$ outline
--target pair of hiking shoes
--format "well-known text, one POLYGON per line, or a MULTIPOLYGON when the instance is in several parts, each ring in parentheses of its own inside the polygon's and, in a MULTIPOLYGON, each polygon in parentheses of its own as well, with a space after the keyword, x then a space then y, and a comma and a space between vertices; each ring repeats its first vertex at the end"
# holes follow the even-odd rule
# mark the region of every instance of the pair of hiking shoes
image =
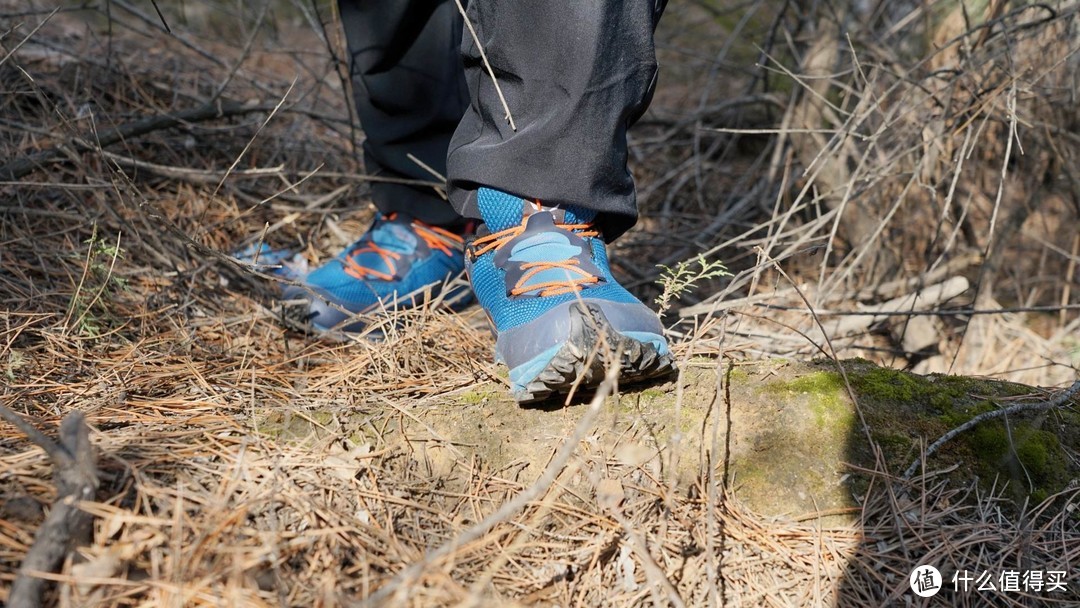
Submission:
POLYGON ((365 325, 357 316, 385 309, 415 306, 435 295, 462 308, 475 297, 488 316, 496 335, 495 360, 508 366, 512 397, 520 403, 536 402, 572 389, 596 386, 603 379, 607 365, 615 357, 620 368, 620 381, 624 384, 664 375, 675 368, 658 316, 612 278, 602 237, 592 226, 596 212, 578 207, 553 208, 483 187, 478 192, 478 204, 483 223, 468 241, 461 235, 398 213, 378 216, 368 231, 340 254, 302 278, 302 287, 290 287, 284 297, 305 301, 309 325, 320 331, 360 331, 365 325), (451 282, 465 269, 472 287, 451 282))

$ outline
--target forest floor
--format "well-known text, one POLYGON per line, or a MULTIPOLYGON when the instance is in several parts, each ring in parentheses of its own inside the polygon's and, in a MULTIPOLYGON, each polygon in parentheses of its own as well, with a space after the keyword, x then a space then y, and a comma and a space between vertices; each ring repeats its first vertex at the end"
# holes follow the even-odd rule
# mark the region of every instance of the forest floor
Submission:
MULTIPOLYGON (((919 605, 907 579, 916 565, 935 564, 946 578, 941 605, 1074 605, 1080 597, 1080 442, 1075 385, 1080 364, 1077 211, 1066 168, 1079 150, 1067 99, 1075 53, 1076 2, 1055 2, 1052 18, 1018 9, 985 16, 986 28, 964 22, 905 76, 856 35, 846 38, 864 62, 829 76, 846 91, 815 89, 815 44, 830 31, 826 21, 763 1, 746 5, 673 0, 656 40, 664 76, 652 108, 629 137, 643 220, 611 248, 617 276, 661 313, 680 368, 678 376, 525 408, 510 402, 482 311, 430 307, 369 319, 382 335, 330 340, 291 328, 277 304, 283 281, 228 254, 255 241, 295 249, 314 266, 362 233, 372 216, 343 74, 342 41, 329 3, 161 3, 165 20, 125 0, 55 12, 46 3, 0 2, 0 405, 51 437, 72 411, 84 414, 98 483, 77 508, 92 517, 92 529, 47 579, 46 604, 68 606, 597 605, 919 605), (954 573, 1001 575, 1063 571, 1064 590, 952 591, 954 573), (995 85, 963 81, 995 72, 946 69, 945 60, 999 64, 1003 47, 1017 68, 995 85)), ((58 511, 55 458, 14 425, 0 421, 0 601, 7 602, 19 568, 50 514, 58 511)), ((895 15, 896 32, 924 21, 895 15)))

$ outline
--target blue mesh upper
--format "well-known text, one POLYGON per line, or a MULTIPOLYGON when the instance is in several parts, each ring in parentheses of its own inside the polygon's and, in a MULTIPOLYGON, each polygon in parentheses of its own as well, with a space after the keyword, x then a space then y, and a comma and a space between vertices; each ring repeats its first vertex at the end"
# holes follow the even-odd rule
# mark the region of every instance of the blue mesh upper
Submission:
POLYGON ((392 222, 379 216, 369 231, 335 257, 308 275, 304 283, 322 292, 346 309, 355 312, 363 312, 374 307, 380 300, 387 306, 393 305, 394 298, 403 298, 408 294, 431 284, 438 284, 460 273, 464 267, 463 251, 451 248, 452 255, 429 249, 415 233, 408 218, 392 222), (346 259, 351 255, 363 266, 389 273, 390 269, 379 255, 372 252, 354 253, 372 240, 383 248, 400 253, 402 258, 394 262, 399 270, 404 270, 404 275, 388 281, 372 277, 360 279, 345 271, 346 259))
MULTIPOLYGON (((500 191, 484 188, 480 188, 477 193, 477 202, 481 217, 488 228, 491 232, 498 232, 520 224, 523 216, 522 209, 527 202, 520 198, 500 191)), ((595 219, 597 212, 573 205, 560 207, 565 213, 566 223, 588 223, 595 219)))
MULTIPOLYGON (((554 307, 581 298, 593 300, 604 300, 621 303, 641 303, 635 297, 615 281, 609 267, 604 243, 598 238, 589 237, 585 239, 591 247, 592 261, 601 271, 605 281, 593 286, 587 286, 580 291, 545 297, 509 296, 505 278, 505 271, 494 265, 495 251, 488 252, 470 262, 470 276, 474 292, 479 302, 488 312, 497 331, 503 331, 530 322, 554 307)), ((524 201, 517 197, 496 191, 483 188, 478 191, 478 202, 482 217, 489 230, 496 232, 521 224, 524 201)), ((566 223, 586 223, 595 216, 595 212, 574 206, 564 207, 566 223)))

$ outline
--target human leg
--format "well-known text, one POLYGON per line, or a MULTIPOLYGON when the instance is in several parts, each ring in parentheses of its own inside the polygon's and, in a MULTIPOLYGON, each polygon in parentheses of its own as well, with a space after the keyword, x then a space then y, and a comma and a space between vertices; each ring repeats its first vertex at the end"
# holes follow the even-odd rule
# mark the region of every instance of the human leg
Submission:
MULTIPOLYGON (((468 104, 468 94, 459 55, 462 21, 453 0, 339 0, 339 8, 348 47, 350 72, 356 110, 365 135, 364 146, 366 172, 376 177, 430 182, 436 180, 428 171, 410 159, 410 154, 442 175, 446 175, 446 156, 451 137, 468 104)), ((375 181, 370 190, 376 207, 383 213, 405 212, 430 224, 452 224, 461 217, 430 187, 375 181)))
POLYGON ((596 222, 609 242, 634 224, 637 214, 633 179, 627 168, 626 130, 642 115, 651 99, 658 74, 652 35, 667 0, 604 0, 597 2, 562 0, 523 2, 515 0, 473 0, 466 11, 493 69, 517 128, 513 130, 477 47, 468 31, 463 36, 462 56, 471 98, 449 148, 450 199, 463 216, 481 218, 476 192, 483 186, 554 206, 574 204, 598 212, 596 222))
MULTIPOLYGON (((468 100, 458 52, 462 25, 454 2, 444 0, 338 1, 350 56, 350 70, 356 107, 364 134, 365 167, 370 175, 389 180, 372 182, 371 195, 378 212, 370 229, 355 242, 306 277, 304 289, 290 289, 286 297, 307 299, 311 326, 319 330, 360 331, 365 324, 355 314, 415 306, 463 270, 463 220, 432 187, 400 183, 407 180, 432 182, 435 178, 409 155, 445 175, 448 143, 468 100)), ((451 294, 461 300, 468 297, 467 288, 451 294)))
POLYGON ((499 0, 473 0, 468 12, 516 123, 515 131, 504 118, 506 112, 473 42, 467 37, 462 47, 472 100, 451 143, 448 167, 452 201, 460 213, 485 221, 478 238, 468 248, 466 258, 471 282, 496 331, 496 358, 509 367, 512 392, 519 402, 534 401, 581 386, 598 385, 606 363, 619 365, 623 382, 658 376, 675 368, 657 316, 617 283, 609 268, 604 244, 628 229, 637 218, 633 181, 627 167, 626 130, 645 110, 655 85, 656 67, 652 36, 664 2, 635 0, 582 3, 571 0, 522 3, 499 0))

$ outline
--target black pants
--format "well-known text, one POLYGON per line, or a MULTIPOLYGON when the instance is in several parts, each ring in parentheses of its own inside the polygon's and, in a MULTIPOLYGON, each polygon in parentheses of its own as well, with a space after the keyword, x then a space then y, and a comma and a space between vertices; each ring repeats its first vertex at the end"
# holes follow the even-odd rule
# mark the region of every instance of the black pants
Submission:
POLYGON ((476 189, 486 186, 553 205, 574 204, 599 211, 597 223, 610 241, 634 224, 637 216, 634 183, 627 167, 626 131, 645 111, 655 86, 657 69, 652 34, 667 0, 471 0, 466 11, 499 83, 516 126, 513 131, 475 42, 463 23, 453 0, 338 0, 351 58, 351 74, 358 113, 366 138, 363 149, 369 174, 428 180, 433 176, 406 156, 410 153, 448 178, 450 206, 430 189, 374 182, 372 192, 376 207, 385 212, 400 210, 431 223, 450 224, 462 216, 477 218, 476 189))

